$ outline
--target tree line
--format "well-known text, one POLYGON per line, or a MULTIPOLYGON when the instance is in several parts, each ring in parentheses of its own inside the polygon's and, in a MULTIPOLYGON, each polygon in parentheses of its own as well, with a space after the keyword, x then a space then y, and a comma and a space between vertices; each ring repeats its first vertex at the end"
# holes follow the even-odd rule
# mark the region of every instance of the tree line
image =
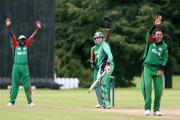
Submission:
POLYGON ((116 77, 116 85, 118 86, 125 87, 134 86, 133 82, 133 77, 141 74, 141 67, 143 62, 142 57, 145 46, 145 37, 146 33, 153 23, 154 17, 158 15, 163 15, 163 22, 161 26, 164 33, 164 40, 168 45, 169 55, 169 59, 165 70, 166 82, 166 87, 172 88, 172 75, 176 74, 180 74, 180 61, 178 61, 180 58, 180 41, 177 39, 180 38, 180 13, 179 15, 180 7, 180 1, 176 0, 140 0, 87 0, 56 0, 56 15, 55 58, 55 69, 57 76, 62 77, 76 77, 80 78, 81 83, 80 83, 82 87, 88 87, 92 82, 92 72, 89 61, 90 57, 90 52, 91 48, 94 44, 93 38, 93 34, 97 31, 104 31, 104 25, 103 18, 106 16, 110 16, 112 20, 112 24, 110 38, 109 43, 111 47, 114 57, 115 67, 113 75, 116 77))

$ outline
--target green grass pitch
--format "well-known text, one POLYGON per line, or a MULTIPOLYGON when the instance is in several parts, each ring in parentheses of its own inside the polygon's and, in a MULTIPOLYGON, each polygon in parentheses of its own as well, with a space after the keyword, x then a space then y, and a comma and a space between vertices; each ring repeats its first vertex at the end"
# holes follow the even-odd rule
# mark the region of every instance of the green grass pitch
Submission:
POLYGON ((161 117, 157 117, 152 115, 147 117, 143 115, 143 105, 144 103, 139 84, 140 82, 139 77, 135 77, 134 83, 138 85, 134 88, 119 88, 115 89, 115 108, 109 109, 108 110, 104 109, 97 109, 94 107, 96 104, 96 98, 94 90, 91 94, 88 94, 88 89, 63 90, 50 90, 46 89, 40 90, 33 90, 33 100, 36 106, 32 107, 28 107, 26 101, 24 91, 20 90, 15 106, 11 108, 6 107, 8 100, 9 94, 9 90, 0 90, 0 120, 179 120, 180 116, 180 81, 179 76, 173 76, 173 89, 165 89, 163 95, 161 105, 161 111, 164 115, 161 117))
POLYGON ((180 105, 179 103, 180 99, 180 90, 168 90, 170 89, 165 90, 162 100, 162 109, 166 112, 164 116, 160 117, 156 117, 152 115, 147 117, 143 116, 143 99, 140 90, 135 88, 129 88, 127 89, 116 89, 115 94, 116 97, 115 102, 115 108, 109 110, 101 109, 97 109, 93 107, 96 103, 95 93, 94 91, 90 94, 88 94, 88 89, 64 90, 33 90, 33 100, 36 106, 30 108, 27 105, 25 97, 23 90, 20 90, 15 106, 11 108, 6 107, 8 100, 9 94, 9 90, 0 90, 0 120, 145 120, 168 120, 171 118, 178 119, 180 116, 175 116, 168 114, 167 110, 179 111, 180 105))

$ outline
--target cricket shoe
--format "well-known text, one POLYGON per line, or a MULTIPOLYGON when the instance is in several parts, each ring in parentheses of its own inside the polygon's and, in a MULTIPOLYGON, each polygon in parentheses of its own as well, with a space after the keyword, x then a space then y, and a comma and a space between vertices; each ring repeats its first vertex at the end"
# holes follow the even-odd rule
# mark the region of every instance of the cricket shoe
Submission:
POLYGON ((103 107, 101 106, 103 105, 98 104, 94 107, 99 108, 103 107))
POLYGON ((7 105, 7 107, 13 107, 13 105, 10 101, 7 105))
POLYGON ((151 115, 150 114, 150 110, 148 109, 144 111, 144 115, 147 116, 151 115))
POLYGON ((110 109, 110 105, 106 106, 105 105, 105 109, 110 109))
POLYGON ((162 113, 159 111, 155 111, 154 114, 156 116, 162 116, 162 113))
POLYGON ((103 106, 100 108, 105 109, 110 109, 110 108, 109 104, 108 106, 103 106))
POLYGON ((29 107, 32 107, 36 105, 33 103, 28 104, 29 107))

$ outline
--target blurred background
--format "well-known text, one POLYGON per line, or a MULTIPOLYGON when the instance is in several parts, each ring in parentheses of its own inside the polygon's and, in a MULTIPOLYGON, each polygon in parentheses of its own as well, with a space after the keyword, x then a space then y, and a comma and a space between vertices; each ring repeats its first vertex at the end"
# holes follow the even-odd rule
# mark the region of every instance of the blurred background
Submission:
POLYGON ((36 28, 35 23, 36 20, 41 20, 43 23, 43 28, 38 34, 31 47, 29 51, 29 64, 31 80, 32 84, 36 84, 37 83, 41 85, 42 86, 41 84, 46 83, 53 83, 54 79, 54 39, 55 29, 54 31, 55 23, 55 1, 53 0, 33 0, 29 1, 23 0, 4 0, 0 2, 0 54, 1 58, 0 63, 1 68, 0 71, 0 81, 1 85, 4 85, 1 87, 5 87, 10 84, 11 80, 11 74, 13 63, 13 56, 11 47, 10 42, 10 35, 7 30, 5 24, 5 20, 8 16, 11 20, 12 24, 11 28, 17 38, 20 34, 24 34, 27 38, 34 32, 36 28))
POLYGON ((114 56, 115 68, 113 74, 115 77, 117 87, 135 87, 140 80, 143 51, 145 47, 145 36, 147 31, 153 24, 154 17, 158 15, 163 15, 163 22, 161 26, 164 33, 164 39, 169 48, 169 59, 165 71, 165 84, 166 88, 172 88, 174 79, 180 81, 180 35, 180 13, 179 15, 180 7, 180 0, 100 0, 33 0, 29 1, 19 0, 5 0, 0 2, 0 67, 1 65, 0 74, 0 78, 1 88, 5 87, 10 84, 11 78, 11 71, 13 63, 12 52, 9 39, 9 34, 6 29, 4 21, 9 16, 12 20, 12 29, 16 35, 23 34, 29 37, 35 29, 35 20, 42 20, 43 24, 43 29, 39 32, 29 53, 29 66, 31 74, 31 83, 37 86, 53 88, 64 83, 71 80, 79 80, 77 82, 80 87, 89 87, 93 80, 89 61, 91 48, 94 44, 93 39, 93 34, 97 31, 104 31, 104 23, 103 18, 106 16, 110 16, 112 20, 112 25, 109 43, 111 47, 114 56), (54 81, 59 84, 57 86, 54 81))

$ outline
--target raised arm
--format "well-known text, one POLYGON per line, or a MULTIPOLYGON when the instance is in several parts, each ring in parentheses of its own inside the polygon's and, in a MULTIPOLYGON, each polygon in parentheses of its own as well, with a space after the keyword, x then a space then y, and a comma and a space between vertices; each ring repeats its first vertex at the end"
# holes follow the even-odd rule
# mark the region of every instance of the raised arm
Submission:
POLYGON ((14 48, 16 48, 18 46, 18 42, 16 41, 16 37, 13 33, 11 29, 11 22, 10 18, 8 18, 5 20, 6 26, 7 28, 10 33, 10 34, 14 48))
POLYGON ((37 20, 39 21, 36 21, 36 29, 33 34, 29 37, 26 43, 27 48, 29 48, 33 40, 39 31, 42 27, 42 25, 41 21, 37 20))
POLYGON ((104 17, 105 30, 104 31, 104 40, 107 41, 109 40, 110 33, 111 23, 111 18, 109 16, 105 16, 107 17, 104 17))
POLYGON ((155 18, 153 26, 150 28, 146 35, 146 44, 150 44, 153 40, 153 33, 157 26, 161 24, 162 16, 156 16, 156 18, 155 18))

